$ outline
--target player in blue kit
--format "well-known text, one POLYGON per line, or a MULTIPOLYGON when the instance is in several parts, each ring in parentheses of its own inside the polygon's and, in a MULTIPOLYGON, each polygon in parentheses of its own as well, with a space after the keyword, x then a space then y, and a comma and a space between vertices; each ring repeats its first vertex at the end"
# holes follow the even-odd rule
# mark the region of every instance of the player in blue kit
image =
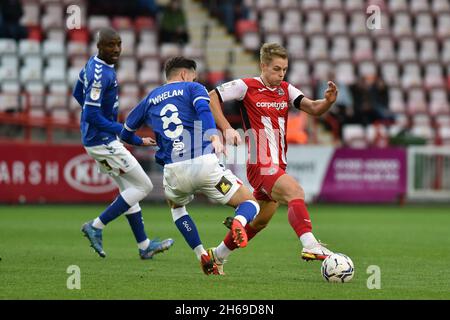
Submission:
POLYGON ((259 206, 248 189, 231 171, 224 168, 216 155, 225 152, 209 106, 209 96, 205 87, 194 81, 196 77, 196 62, 183 57, 175 57, 166 61, 165 68, 167 83, 151 91, 129 114, 120 136, 122 140, 131 144, 139 144, 139 138, 133 133, 144 124, 153 128, 159 149, 156 154, 156 161, 164 167, 164 188, 171 210, 173 220, 188 244, 195 252, 205 274, 223 274, 223 263, 217 263, 211 250, 206 251, 202 244, 196 225, 188 213, 185 206, 194 199, 193 194, 198 191, 215 201, 235 208, 235 217, 228 220, 234 242, 241 248, 247 246, 246 224, 254 219, 259 211, 259 206))
MULTIPOLYGON (((124 126, 117 122, 119 104, 118 97, 119 91, 114 64, 118 62, 121 51, 121 39, 115 30, 107 28, 99 31, 97 35, 98 54, 90 58, 86 65, 80 72, 78 81, 72 94, 82 107, 80 123, 81 127, 82 142, 88 154, 94 158, 101 172, 109 174, 119 187, 120 194, 100 216, 82 226, 82 231, 94 249, 101 257, 105 257, 102 241, 102 230, 110 222, 124 213, 127 218, 137 242, 141 259, 151 259, 153 255, 168 249, 173 243, 173 239, 167 239, 163 241, 149 240, 144 229, 144 225, 139 201, 143 199, 153 188, 152 183, 140 165, 134 157, 117 138, 124 126)), ((155 145, 152 138, 142 138, 135 144, 143 146, 155 145)))

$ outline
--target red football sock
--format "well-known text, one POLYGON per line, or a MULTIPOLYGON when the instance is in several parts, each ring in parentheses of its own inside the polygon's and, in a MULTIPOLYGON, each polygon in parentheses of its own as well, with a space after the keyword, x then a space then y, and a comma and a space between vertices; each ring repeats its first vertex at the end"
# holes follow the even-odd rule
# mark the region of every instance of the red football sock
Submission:
POLYGON ((247 232, 248 241, 250 241, 260 230, 259 231, 250 226, 250 224, 248 224, 245 226, 246 234, 247 232))
POLYGON ((290 224, 296 233, 298 237, 307 232, 312 232, 312 226, 311 222, 305 203, 303 199, 296 199, 288 202, 288 219, 290 224))
MULTIPOLYGON (((228 249, 233 250, 237 248, 237 246, 233 240, 231 233, 231 231, 227 233, 227 234, 223 241, 224 241, 224 243, 228 249)), ((248 241, 250 241, 259 231, 256 230, 249 225, 251 224, 247 224, 245 227, 246 233, 247 233, 248 241)))

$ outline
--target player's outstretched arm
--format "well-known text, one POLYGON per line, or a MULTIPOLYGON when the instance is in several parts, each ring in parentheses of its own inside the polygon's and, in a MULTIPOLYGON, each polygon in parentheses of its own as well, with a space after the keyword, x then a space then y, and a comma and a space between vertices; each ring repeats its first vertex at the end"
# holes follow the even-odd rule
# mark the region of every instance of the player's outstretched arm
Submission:
POLYGON ((125 142, 132 145, 141 146, 156 146, 157 144, 155 140, 153 138, 149 137, 144 137, 142 138, 138 136, 132 130, 128 130, 125 125, 120 134, 120 139, 125 142))
POLYGON ((128 130, 125 126, 121 131, 120 135, 120 139, 125 142, 132 145, 141 146, 154 146, 156 145, 156 141, 152 138, 150 137, 146 137, 142 138, 138 136, 133 132, 135 131, 128 130))
POLYGON ((123 127, 120 123, 107 119, 102 113, 99 107, 95 106, 90 106, 85 104, 84 108, 86 116, 86 121, 100 130, 118 135, 121 131, 123 127))
POLYGON ((226 142, 230 144, 237 145, 241 144, 242 140, 238 132, 234 129, 232 127, 228 121, 223 113, 220 100, 215 90, 209 91, 210 101, 210 108, 217 126, 223 133, 225 137, 226 142))
POLYGON ((300 109, 310 114, 315 116, 319 116, 329 110, 337 98, 338 92, 337 86, 331 81, 328 81, 328 87, 324 94, 324 99, 314 100, 309 99, 305 97, 301 100, 300 109))

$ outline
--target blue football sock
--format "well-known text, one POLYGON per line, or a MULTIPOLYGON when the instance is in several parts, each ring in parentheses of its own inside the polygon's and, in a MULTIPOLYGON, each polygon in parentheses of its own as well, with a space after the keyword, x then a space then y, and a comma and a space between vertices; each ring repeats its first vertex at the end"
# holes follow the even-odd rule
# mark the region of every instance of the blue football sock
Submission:
POLYGON ((137 242, 137 243, 141 243, 147 239, 147 236, 145 232, 144 227, 143 219, 141 211, 131 214, 127 214, 126 217, 129 223, 134 235, 137 242))
POLYGON ((125 201, 121 195, 119 195, 106 209, 99 217, 99 218, 104 225, 106 225, 111 221, 115 219, 130 208, 130 205, 125 201))
POLYGON ((201 241, 196 226, 194 222, 189 215, 184 215, 175 221, 175 223, 177 227, 184 237, 186 241, 192 249, 196 248, 199 245, 201 245, 201 241))
POLYGON ((247 223, 251 222, 254 218, 258 212, 258 208, 253 201, 243 201, 235 210, 235 216, 241 215, 242 216, 247 220, 247 223))

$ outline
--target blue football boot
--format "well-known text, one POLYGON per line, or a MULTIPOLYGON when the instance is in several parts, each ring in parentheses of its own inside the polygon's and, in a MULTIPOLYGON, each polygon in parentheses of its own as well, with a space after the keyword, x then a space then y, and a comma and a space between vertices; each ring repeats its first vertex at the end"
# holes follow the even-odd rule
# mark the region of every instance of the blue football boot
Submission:
POLYGON ((169 238, 162 241, 159 241, 159 239, 154 239, 150 241, 150 245, 145 250, 139 249, 139 254, 141 258, 141 259, 145 260, 146 259, 152 259, 155 254, 162 252, 169 249, 173 244, 174 240, 170 238, 169 238))
POLYGON ((90 243, 92 248, 97 252, 99 256, 103 258, 106 257, 106 253, 103 251, 102 242, 102 230, 96 228, 92 226, 92 221, 91 221, 84 223, 81 230, 84 234, 85 237, 87 237, 90 243))

